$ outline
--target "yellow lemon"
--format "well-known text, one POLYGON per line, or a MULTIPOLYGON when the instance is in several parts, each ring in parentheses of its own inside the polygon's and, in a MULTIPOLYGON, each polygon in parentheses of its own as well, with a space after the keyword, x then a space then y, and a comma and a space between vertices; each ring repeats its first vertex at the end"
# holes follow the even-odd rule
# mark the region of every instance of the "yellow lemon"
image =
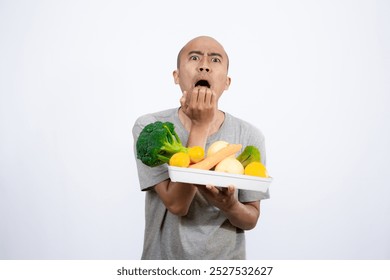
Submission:
POLYGON ((169 161, 169 165, 179 167, 188 167, 190 163, 190 158, 188 154, 183 152, 179 152, 177 153, 176 153, 171 157, 169 161))
POLYGON ((245 167, 244 174, 247 175, 253 176, 264 177, 266 178, 269 177, 268 173, 265 166, 260 162, 255 161, 250 163, 245 167))
POLYGON ((191 163, 196 163, 204 159, 205 153, 204 149, 200 146, 192 146, 194 147, 190 147, 188 151, 188 154, 190 158, 191 163))

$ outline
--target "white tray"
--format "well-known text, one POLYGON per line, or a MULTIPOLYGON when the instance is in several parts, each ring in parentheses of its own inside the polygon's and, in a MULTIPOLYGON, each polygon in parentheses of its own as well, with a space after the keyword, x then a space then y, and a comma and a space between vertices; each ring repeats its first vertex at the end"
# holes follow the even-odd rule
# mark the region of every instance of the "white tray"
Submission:
POLYGON ((272 178, 265 178, 254 176, 243 175, 233 174, 223 172, 219 172, 207 170, 203 170, 191 168, 185 168, 169 166, 168 167, 169 174, 171 181, 176 182, 191 183, 196 184, 207 185, 212 185, 220 187, 227 187, 230 185, 232 185, 239 189, 242 189, 255 191, 266 192, 268 189, 272 181, 272 178))

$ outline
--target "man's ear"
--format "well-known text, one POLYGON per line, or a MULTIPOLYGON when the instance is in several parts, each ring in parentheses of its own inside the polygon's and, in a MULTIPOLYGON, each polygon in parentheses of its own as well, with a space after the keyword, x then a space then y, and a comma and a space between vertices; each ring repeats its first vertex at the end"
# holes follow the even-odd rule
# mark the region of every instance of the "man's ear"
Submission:
POLYGON ((175 84, 179 84, 179 70, 174 70, 173 73, 174 82, 175 84))
POLYGON ((228 90, 230 86, 231 82, 231 78, 229 77, 227 77, 225 86, 225 90, 228 90))

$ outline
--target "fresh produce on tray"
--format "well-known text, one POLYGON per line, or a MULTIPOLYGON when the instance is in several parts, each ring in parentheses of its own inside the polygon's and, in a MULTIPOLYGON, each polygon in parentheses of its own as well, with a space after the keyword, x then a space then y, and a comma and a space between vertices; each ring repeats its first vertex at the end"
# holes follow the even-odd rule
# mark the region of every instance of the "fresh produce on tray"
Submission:
POLYGON ((156 121, 145 126, 138 137, 136 145, 137 158, 147 165, 152 167, 167 163, 171 166, 204 170, 212 170, 229 173, 268 178, 269 176, 265 167, 261 162, 261 155, 259 150, 254 146, 246 146, 242 152, 237 157, 237 155, 243 148, 242 144, 229 143, 223 140, 218 140, 211 144, 206 153, 201 146, 185 147, 175 131, 173 123, 156 121))

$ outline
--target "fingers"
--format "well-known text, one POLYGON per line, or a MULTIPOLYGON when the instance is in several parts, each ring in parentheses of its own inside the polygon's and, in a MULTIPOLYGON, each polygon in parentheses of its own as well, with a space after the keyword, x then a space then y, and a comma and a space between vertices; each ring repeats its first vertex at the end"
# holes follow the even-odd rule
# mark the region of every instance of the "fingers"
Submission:
POLYGON ((220 192, 220 191, 217 187, 210 185, 206 185, 206 189, 211 193, 214 195, 218 195, 220 192))
POLYGON ((208 105, 210 107, 215 107, 215 102, 216 100, 214 91, 213 91, 209 89, 208 88, 205 94, 204 103, 208 105))
POLYGON ((208 88, 206 87, 197 87, 193 89, 192 93, 188 93, 187 91, 183 91, 183 95, 180 99, 181 108, 182 107, 186 109, 187 108, 197 109, 196 108, 202 109, 206 109, 214 107, 216 102, 215 93, 208 88))
POLYGON ((196 107, 194 106, 210 107, 210 106, 215 98, 214 97, 215 95, 209 88, 205 87, 197 87, 195 88, 194 88, 192 93, 188 98, 190 99, 188 103, 190 107, 191 106, 196 107))
POLYGON ((215 195, 232 196, 234 195, 235 191, 235 187, 231 185, 227 187, 223 187, 219 188, 211 185, 206 185, 206 189, 210 192, 215 195))
POLYGON ((227 193, 229 196, 234 195, 235 191, 235 187, 231 185, 230 186, 229 185, 227 189, 226 187, 227 193))
POLYGON ((211 195, 216 196, 222 193, 222 190, 227 188, 218 187, 211 185, 196 185, 200 190, 206 192, 211 195))
POLYGON ((194 124, 201 125, 204 127, 209 126, 213 121, 216 115, 218 109, 216 100, 214 92, 210 89, 206 87, 196 87, 189 92, 187 91, 183 91, 183 94, 180 100, 181 107, 184 114, 188 116, 194 124))
POLYGON ((227 186, 229 187, 221 188, 220 193, 225 196, 230 196, 234 195, 235 189, 235 187, 233 186, 227 186))
POLYGON ((235 188, 234 186, 224 187, 216 187, 212 185, 205 185, 201 186, 199 185, 195 185, 199 188, 198 189, 210 204, 211 204, 222 210, 225 209, 230 209, 234 204, 238 202, 237 198, 235 195, 235 188))

